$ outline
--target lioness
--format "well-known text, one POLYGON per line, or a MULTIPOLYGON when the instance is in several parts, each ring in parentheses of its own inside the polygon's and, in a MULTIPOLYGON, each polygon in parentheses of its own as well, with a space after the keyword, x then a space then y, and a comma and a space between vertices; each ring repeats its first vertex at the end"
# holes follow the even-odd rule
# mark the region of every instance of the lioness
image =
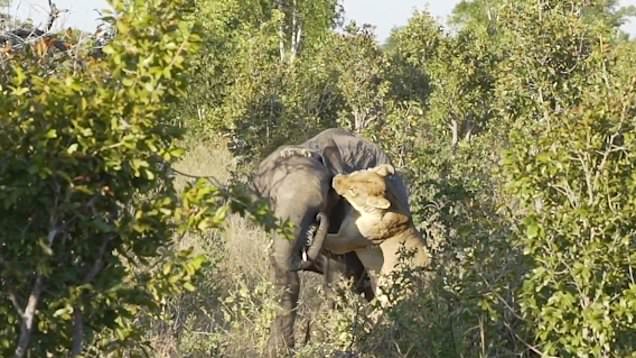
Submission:
MULTIPOLYGON (((328 234, 323 247, 336 254, 343 254, 354 250, 372 277, 372 283, 377 295, 384 285, 382 281, 394 270, 399 261, 399 251, 401 247, 413 251, 412 263, 416 266, 426 267, 431 259, 421 236, 414 226, 407 204, 401 202, 395 194, 391 176, 396 172, 391 164, 383 164, 374 168, 356 171, 346 175, 336 175, 332 182, 332 186, 338 194, 344 197, 353 208, 342 224, 337 234, 328 234)), ((383 295, 379 294, 381 300, 383 295)))

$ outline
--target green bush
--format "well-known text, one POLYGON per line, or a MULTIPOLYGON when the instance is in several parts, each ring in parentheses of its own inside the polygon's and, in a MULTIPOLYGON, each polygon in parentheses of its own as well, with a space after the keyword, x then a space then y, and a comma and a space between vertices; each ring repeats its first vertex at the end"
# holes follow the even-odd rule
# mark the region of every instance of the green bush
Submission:
POLYGON ((190 17, 193 9, 190 1, 112 1, 118 17, 115 23, 117 35, 104 50, 105 58, 73 57, 66 53, 50 55, 38 45, 4 53, 9 64, 0 72, 0 189, 0 248, 0 321, 0 351, 2 355, 33 356, 79 354, 89 342, 109 351, 139 336, 140 330, 131 323, 144 307, 156 310, 166 296, 193 288, 191 282, 204 261, 186 251, 172 251, 171 238, 178 225, 171 218, 180 210, 167 167, 180 153, 173 140, 179 134, 166 124, 170 106, 182 94, 185 83, 182 73, 196 47, 197 37, 190 17))
POLYGON ((515 123, 504 162, 508 189, 519 202, 516 239, 531 263, 531 271, 524 277, 523 288, 518 298, 529 329, 537 343, 537 349, 545 354, 564 356, 631 356, 635 351, 634 311, 636 306, 633 267, 635 263, 634 211, 634 136, 636 93, 634 86, 633 43, 619 43, 607 12, 601 11, 607 3, 578 1, 566 6, 560 2, 548 1, 539 6, 522 2, 509 5, 508 21, 525 25, 509 28, 509 34, 516 44, 511 49, 514 54, 504 66, 513 72, 501 78, 509 83, 502 86, 507 118, 515 123))

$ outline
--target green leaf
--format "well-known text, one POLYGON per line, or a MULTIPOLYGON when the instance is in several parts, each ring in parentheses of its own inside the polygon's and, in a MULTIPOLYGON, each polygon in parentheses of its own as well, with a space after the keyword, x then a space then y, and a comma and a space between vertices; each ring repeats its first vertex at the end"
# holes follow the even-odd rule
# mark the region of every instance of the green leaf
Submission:
POLYGON ((539 228, 538 224, 534 223, 532 223, 526 226, 526 234, 528 238, 532 239, 537 237, 539 233, 539 228))
POLYGON ((196 291, 196 287, 191 284, 190 282, 185 282, 183 285, 183 286, 187 291, 192 292, 196 291))
POLYGON ((76 143, 72 143, 66 150, 67 154, 71 155, 76 152, 78 148, 78 144, 76 143))
POLYGON ((56 138, 58 137, 57 132, 55 129, 51 129, 49 130, 48 130, 45 136, 45 138, 50 139, 56 138))
POLYGON ((42 239, 41 239, 37 241, 38 245, 41 249, 44 254, 48 256, 53 256, 53 251, 49 245, 42 239))

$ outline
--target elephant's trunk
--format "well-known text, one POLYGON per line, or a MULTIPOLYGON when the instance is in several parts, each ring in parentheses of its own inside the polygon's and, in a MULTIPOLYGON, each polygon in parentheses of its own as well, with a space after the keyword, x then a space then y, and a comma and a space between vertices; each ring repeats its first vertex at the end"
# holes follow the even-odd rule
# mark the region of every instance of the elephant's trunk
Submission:
POLYGON ((304 236, 297 239, 300 245, 297 250, 298 254, 290 256, 290 263, 291 271, 306 270, 311 269, 319 256, 322 246, 327 234, 329 226, 329 220, 327 215, 323 212, 319 212, 316 217, 318 227, 315 231, 308 227, 307 230, 301 231, 304 236))
POLYGON ((327 215, 323 212, 319 212, 316 217, 319 224, 318 228, 316 231, 315 236, 311 244, 307 250, 307 259, 310 261, 315 261, 319 254, 322 248, 323 243, 326 238, 328 232, 329 224, 329 220, 327 215))

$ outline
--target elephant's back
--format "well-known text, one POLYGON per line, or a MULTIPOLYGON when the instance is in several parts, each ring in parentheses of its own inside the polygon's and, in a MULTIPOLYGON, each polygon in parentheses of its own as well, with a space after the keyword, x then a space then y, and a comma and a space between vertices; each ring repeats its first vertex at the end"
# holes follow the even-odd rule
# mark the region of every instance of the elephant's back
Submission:
POLYGON ((253 176, 253 181, 256 191, 263 197, 270 197, 272 192, 280 189, 291 182, 308 182, 316 180, 321 181, 326 181, 329 174, 320 159, 318 155, 312 156, 294 155, 290 156, 282 155, 281 152, 287 149, 304 149, 298 146, 286 145, 279 147, 264 159, 259 165, 253 176))
POLYGON ((342 161, 343 167, 347 173, 362 169, 370 168, 382 164, 392 164, 389 158, 380 147, 363 137, 341 128, 331 128, 321 132, 303 143, 302 146, 310 150, 318 152, 322 154, 325 148, 333 144, 337 146, 342 161))

